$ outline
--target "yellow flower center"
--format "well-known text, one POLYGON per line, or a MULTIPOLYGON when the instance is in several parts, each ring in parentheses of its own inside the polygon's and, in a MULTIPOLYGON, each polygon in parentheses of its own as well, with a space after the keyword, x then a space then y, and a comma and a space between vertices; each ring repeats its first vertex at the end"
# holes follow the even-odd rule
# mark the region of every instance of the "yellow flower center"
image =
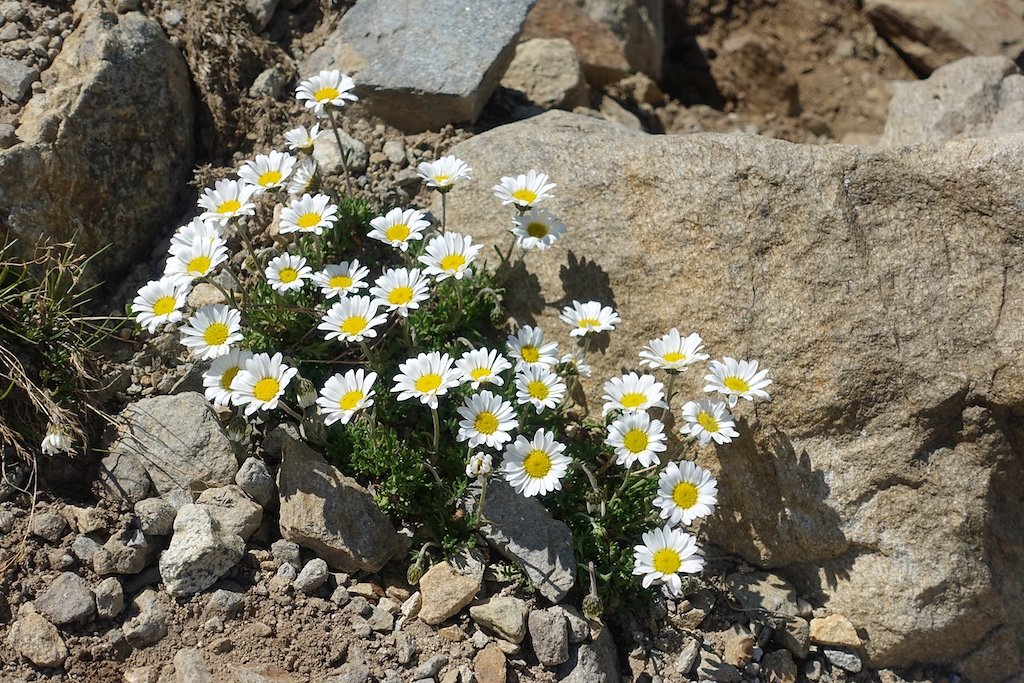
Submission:
POLYGON ((288 267, 280 270, 278 274, 278 279, 283 283, 287 284, 295 281, 299 276, 298 270, 288 267))
POLYGON ((406 240, 409 236, 411 232, 407 224, 395 224, 388 227, 385 233, 387 240, 394 242, 401 242, 406 240))
POLYGON ((340 94, 336 88, 330 87, 322 87, 314 92, 314 98, 320 103, 336 99, 340 94))
POLYGON ((206 273, 211 266, 212 261, 208 256, 202 255, 193 258, 189 261, 186 268, 187 272, 201 275, 206 273))
POLYGON ((474 380, 479 381, 484 378, 490 376, 491 372, 489 368, 485 367, 479 367, 481 368, 476 368, 471 371, 470 375, 474 380))
POLYGON ((441 259, 440 264, 440 268, 446 271, 455 272, 467 262, 464 256, 460 254, 451 254, 441 259))
POLYGON ((653 560, 652 564, 655 571, 668 575, 676 573, 682 563, 679 554, 674 550, 670 548, 664 548, 653 553, 653 560))
POLYGON ((528 384, 527 389, 528 395, 532 398, 541 401, 545 400, 550 396, 550 391, 547 385, 543 382, 535 379, 528 384))
POLYGON ((356 315, 346 318, 339 327, 340 331, 350 335, 355 335, 363 331, 367 324, 367 320, 361 316, 356 315))
POLYGON ((697 503, 698 493, 698 489, 693 483, 686 481, 682 481, 674 486, 672 496, 673 500, 677 506, 684 510, 691 508, 697 503))
POLYGON ((434 176, 433 175, 433 179, 436 184, 441 185, 445 184, 449 179, 451 175, 445 174, 439 174, 434 176))
POLYGON ((427 373, 417 379, 414 386, 417 391, 424 394, 430 393, 436 391, 440 386, 443 380, 439 374, 435 373, 427 373))
POLYGON ((359 403, 364 398, 364 394, 358 390, 351 390, 342 396, 339 402, 339 406, 342 410, 349 411, 354 410, 359 403))
POLYGON ((165 296, 156 300, 153 305, 153 312, 155 316, 164 316, 173 312, 177 303, 175 297, 171 296, 165 296))
POLYGON ((526 188, 522 188, 516 190, 511 193, 512 198, 522 203, 530 205, 537 199, 537 194, 531 190, 526 188))
POLYGON ((273 400, 279 394, 281 387, 277 379, 270 377, 266 377, 259 380, 255 385, 253 390, 253 394, 259 401, 266 402, 273 400))
POLYGON ((527 225, 526 230, 527 234, 531 237, 538 238, 543 238, 549 234, 548 226, 544 223, 534 221, 536 222, 531 222, 527 225))
POLYGON ((410 287, 402 286, 398 286, 391 290, 388 295, 388 300, 390 304, 402 306, 409 303, 413 298, 414 292, 410 287))
POLYGON ((748 382, 741 378, 734 376, 730 376, 723 379, 723 384, 731 391, 737 393, 744 393, 750 391, 750 386, 748 382))
POLYGON ((637 392, 630 392, 625 394, 621 397, 620 402, 626 409, 634 409, 647 402, 647 397, 643 393, 637 392))
POLYGON ((313 212, 306 212, 300 216, 296 222, 296 225, 301 229, 308 229, 317 225, 321 220, 320 214, 313 212))
POLYGON ((241 207, 241 203, 236 199, 230 199, 220 204, 217 208, 217 212, 221 214, 229 214, 238 211, 241 207))
POLYGON ((647 433, 641 429, 633 429, 626 433, 624 437, 624 445, 626 449, 632 453, 639 453, 644 451, 648 448, 649 439, 647 433))
POLYGON ((223 374, 220 381, 220 387, 225 390, 230 390, 232 381, 239 372, 241 368, 236 366, 228 368, 223 374))
POLYGON ((663 355, 663 360, 668 363, 675 363, 686 360, 687 356, 685 354, 678 352, 669 352, 663 355))
POLYGON ((583 318, 578 323, 578 327, 585 329, 592 327, 597 327, 601 325, 600 321, 596 319, 592 318, 583 318))
POLYGON ((268 187, 278 183, 282 177, 282 173, 278 170, 268 170, 259 176, 258 180, 258 184, 263 187, 268 187))
POLYGON ((535 363, 539 361, 540 357, 539 349, 535 346, 529 345, 520 347, 520 354, 524 362, 529 363, 535 363))
POLYGON ((719 425, 717 420, 710 413, 703 411, 696 416, 697 423, 706 431, 710 433, 717 433, 719 430, 719 425))
POLYGON ((228 326, 222 323, 217 322, 209 325, 203 333, 204 342, 209 346, 217 346, 225 344, 229 335, 229 330, 228 326))
POLYGON ((336 289, 347 289, 353 285, 353 280, 351 277, 344 275, 336 275, 330 279, 328 283, 329 287, 336 289))
POLYGON ((485 411, 478 414, 474 422, 474 426, 477 432, 488 435, 494 434, 498 429, 499 423, 497 417, 491 412, 485 411))
POLYGON ((527 475, 532 478, 543 478, 550 472, 552 465, 550 456, 544 451, 540 449, 532 449, 524 459, 523 464, 524 469, 527 475))

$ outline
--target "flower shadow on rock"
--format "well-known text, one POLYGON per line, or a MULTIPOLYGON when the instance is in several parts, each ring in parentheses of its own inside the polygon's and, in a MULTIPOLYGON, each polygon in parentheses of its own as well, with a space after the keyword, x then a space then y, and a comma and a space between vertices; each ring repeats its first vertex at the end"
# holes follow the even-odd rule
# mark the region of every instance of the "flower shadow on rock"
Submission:
MULTIPOLYGON (((551 304, 560 309, 565 306, 571 306, 573 301, 598 301, 603 306, 609 306, 616 311, 620 310, 611 285, 609 274, 595 261, 579 257, 570 249, 567 255, 567 262, 559 268, 559 276, 564 294, 562 299, 551 304)), ((609 344, 609 334, 596 334, 590 345, 590 350, 605 352, 609 344)))

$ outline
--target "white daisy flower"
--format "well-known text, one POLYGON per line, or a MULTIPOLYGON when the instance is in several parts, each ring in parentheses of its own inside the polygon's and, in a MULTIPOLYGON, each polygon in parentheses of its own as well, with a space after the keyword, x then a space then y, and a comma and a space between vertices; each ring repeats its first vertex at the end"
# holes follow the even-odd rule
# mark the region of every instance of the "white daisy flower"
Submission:
POLYGON ((698 439, 701 446, 706 446, 712 439, 717 444, 729 443, 734 438, 740 436, 734 428, 735 422, 724 401, 714 401, 710 399, 701 399, 697 401, 690 401, 683 406, 682 415, 685 423, 680 429, 681 434, 693 436, 698 439))
POLYGON ((543 250, 549 247, 566 232, 566 226, 545 209, 532 209, 514 218, 514 226, 511 231, 517 238, 517 246, 526 250, 543 250))
POLYGON ((164 278, 179 282, 186 283, 198 278, 210 275, 216 267, 227 260, 228 254, 225 241, 220 239, 212 242, 203 240, 196 240, 190 247, 181 249, 169 257, 165 265, 164 278))
POLYGON ((670 525, 690 525, 695 519, 710 515, 714 510, 717 500, 717 482, 708 471, 689 461, 682 461, 679 465, 671 461, 659 476, 659 489, 653 504, 660 509, 660 516, 670 525))
POLYGON ((478 253, 482 249, 482 245, 473 245, 471 237, 448 231, 446 234, 433 237, 427 244, 424 255, 420 256, 418 260, 426 265, 425 275, 434 275, 439 282, 450 277, 461 279, 468 272, 472 272, 469 266, 475 259, 478 253))
POLYGON ((502 468, 506 481, 520 494, 527 497, 545 494, 553 490, 561 490, 561 480, 567 472, 571 459, 564 454, 565 446, 555 440, 554 433, 540 428, 531 441, 521 435, 506 447, 502 468))
POLYGON ((307 193, 313 188, 316 177, 317 165, 311 156, 299 161, 295 166, 288 184, 287 190, 290 195, 295 196, 301 195, 307 193))
POLYGON ((377 303, 386 306, 388 311, 397 311, 402 317, 408 317, 410 310, 418 309, 420 303, 428 298, 428 292, 429 280, 417 269, 396 268, 388 270, 376 280, 375 286, 370 289, 370 294, 374 296, 377 303))
POLYGON ((639 462, 643 468, 659 463, 658 453, 666 451, 664 425, 659 420, 650 418, 646 412, 629 412, 618 417, 608 428, 608 436, 605 443, 613 448, 617 456, 616 463, 629 469, 635 463, 639 462))
POLYGON ((71 452, 73 448, 73 444, 69 436, 59 426, 51 423, 48 427, 47 432, 41 443, 41 450, 44 455, 55 455, 62 452, 71 452))
POLYGON ((573 327, 570 332, 570 336, 582 337, 588 334, 614 330, 616 324, 621 322, 617 313, 609 306, 604 306, 595 300, 583 303, 574 300, 571 306, 564 307, 559 319, 573 327))
POLYGON ((272 357, 266 353, 259 353, 248 359, 243 369, 237 374, 232 382, 232 389, 235 393, 233 400, 236 405, 245 406, 245 415, 250 415, 259 410, 271 410, 277 407, 279 399, 284 393, 291 379, 297 374, 298 370, 283 363, 282 353, 275 353, 272 357))
POLYGON ((336 265, 325 265, 324 270, 313 274, 313 282, 321 288, 321 292, 326 298, 341 297, 357 292, 367 286, 365 279, 369 274, 369 269, 360 265, 357 259, 350 262, 346 261, 336 265))
POLYGON ((319 123, 315 123, 309 130, 304 126, 299 126, 284 133, 284 137, 289 149, 295 151, 300 151, 308 154, 312 153, 316 140, 326 131, 321 131, 319 123))
POLYGON ((183 319, 181 309, 185 306, 190 288, 189 282, 177 282, 167 279, 162 279, 149 282, 140 289, 132 304, 132 310, 139 325, 148 329, 153 334, 162 323, 175 323, 183 319))
POLYGON ((605 394, 601 397, 606 400, 603 409, 603 414, 607 415, 611 410, 622 410, 631 412, 640 411, 645 411, 653 407, 666 407, 664 400, 663 385, 650 375, 638 375, 635 371, 626 375, 611 379, 604 384, 605 394))
POLYGON ((283 187, 296 162, 296 158, 289 154, 277 151, 272 151, 267 155, 257 155, 255 159, 246 162, 237 174, 241 180, 255 187, 253 196, 257 196, 269 189, 283 187))
POLYGON ((219 242, 223 243, 220 226, 216 221, 203 220, 195 217, 193 220, 177 229, 171 239, 169 254, 174 255, 192 247, 193 243, 197 241, 213 244, 219 242))
POLYGON ((375 393, 373 386, 378 377, 377 373, 359 369, 349 369, 344 375, 336 374, 327 380, 316 402, 319 407, 319 411, 324 417, 324 424, 329 425, 339 421, 346 425, 358 411, 373 405, 375 393))
POLYGON ((463 180, 469 180, 471 169, 460 159, 449 155, 432 162, 423 162, 418 165, 418 175, 425 180, 428 186, 434 188, 443 193, 450 191, 455 184, 463 180))
POLYGON ((412 209, 403 210, 395 207, 383 216, 376 217, 370 222, 372 229, 367 236, 399 249, 403 252, 407 250, 409 241, 422 239, 424 230, 430 226, 430 222, 424 219, 424 213, 418 210, 412 209))
POLYGON ((739 397, 751 401, 756 397, 770 400, 769 393, 763 389, 773 383, 767 377, 768 369, 758 371, 758 361, 736 360, 725 356, 722 362, 712 360, 709 364, 709 374, 705 375, 704 379, 707 384, 704 388, 705 392, 719 392, 726 395, 730 408, 734 407, 739 397))
POLYGON ((500 373, 512 367, 509 361, 495 350, 489 350, 484 348, 467 351, 456 363, 456 367, 461 371, 463 382, 469 383, 474 390, 478 389, 484 383, 489 383, 503 387, 504 381, 500 373))
POLYGON ((313 109, 317 116, 323 116, 326 106, 342 107, 346 101, 357 101, 358 97, 350 92, 356 86, 352 78, 338 70, 324 70, 312 78, 301 81, 296 91, 296 97, 300 102, 304 102, 306 108, 313 109))
POLYGON ((282 209, 280 223, 280 233, 285 234, 297 231, 304 234, 313 233, 321 236, 324 231, 332 228, 337 218, 337 206, 330 203, 331 199, 327 195, 319 194, 312 196, 305 193, 301 199, 292 201, 289 207, 282 209))
POLYGON ((232 388, 232 383, 240 371, 244 369, 247 362, 254 357, 252 353, 235 347, 227 353, 214 359, 209 369, 203 373, 203 383, 205 390, 205 398, 218 407, 227 406, 234 402, 236 393, 232 388))
POLYGON ((300 256, 284 253, 271 260, 265 270, 265 275, 272 288, 279 292, 296 291, 302 289, 306 280, 312 276, 312 270, 306 263, 306 259, 300 256))
POLYGON ((517 368, 540 366, 554 366, 558 363, 557 342, 544 343, 544 333, 541 328, 525 325, 520 328, 515 335, 507 338, 506 346, 510 357, 516 361, 517 368))
POLYGON ((545 366, 532 366, 519 369, 515 381, 517 392, 516 397, 519 405, 533 404, 538 414, 546 408, 555 408, 560 404, 566 392, 566 385, 558 375, 545 366))
POLYGON ((485 390, 466 398, 464 404, 456 410, 461 417, 456 441, 467 441, 470 448, 485 445, 498 450, 505 443, 511 440, 510 431, 519 427, 512 404, 489 391, 485 390))
POLYGON ((645 589, 655 583, 664 583, 673 595, 679 597, 683 593, 679 573, 698 573, 703 569, 704 560, 692 535, 667 525, 661 529, 655 529, 642 535, 643 545, 635 545, 633 575, 643 575, 642 584, 645 589))
POLYGON ((478 452, 473 454, 470 458, 466 468, 467 477, 476 478, 484 478, 490 475, 492 469, 493 459, 491 455, 483 452, 478 452))
POLYGON ((199 355, 202 360, 212 359, 226 354, 231 350, 231 346, 241 341, 243 337, 240 330, 241 316, 239 311, 222 304, 210 304, 202 307, 180 328, 181 336, 181 344, 189 348, 193 355, 199 355))
POLYGON ((492 188, 496 197, 502 200, 502 204, 514 204, 523 208, 531 207, 536 203, 551 196, 548 192, 557 186, 548 182, 548 176, 532 169, 526 174, 521 174, 515 177, 502 177, 499 184, 492 188))
POLYGON ((334 304, 323 317, 318 329, 327 332, 326 340, 337 339, 341 341, 360 342, 367 338, 374 338, 378 335, 375 328, 387 320, 387 313, 378 315, 379 303, 367 296, 358 296, 344 297, 334 304))
POLYGON ((397 398, 401 401, 411 398, 419 398, 423 404, 435 410, 438 404, 438 396, 446 394, 448 389, 458 385, 459 371, 453 367, 452 359, 446 354, 433 352, 420 354, 414 359, 410 359, 400 364, 400 372, 395 378, 395 385, 391 391, 399 394, 397 398))
POLYGON ((559 370, 563 376, 570 376, 574 375, 582 377, 592 377, 592 369, 590 365, 585 362, 585 356, 582 349, 573 349, 567 354, 563 355, 559 361, 559 370))
POLYGON ((223 225, 236 216, 246 216, 255 214, 255 204, 250 200, 256 190, 254 186, 234 180, 223 179, 216 181, 214 189, 205 188, 204 193, 198 200, 198 206, 206 210, 198 217, 202 220, 215 220, 223 225))
POLYGON ((657 339, 649 341, 647 346, 640 352, 641 364, 653 368, 679 372, 684 371, 688 365, 709 359, 709 354, 699 353, 704 344, 699 334, 695 333, 682 337, 677 328, 672 328, 667 334, 657 339))

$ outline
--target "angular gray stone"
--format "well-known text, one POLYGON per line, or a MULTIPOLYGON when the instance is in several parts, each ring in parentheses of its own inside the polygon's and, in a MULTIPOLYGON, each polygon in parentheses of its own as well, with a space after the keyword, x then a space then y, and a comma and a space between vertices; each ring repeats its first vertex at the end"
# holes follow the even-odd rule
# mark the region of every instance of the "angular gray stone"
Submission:
POLYGON ((719 683, 739 683, 742 678, 741 672, 734 666, 725 662, 716 653, 704 648, 700 653, 700 658, 696 672, 697 680, 710 680, 719 683))
POLYGON ((519 495, 503 481, 493 480, 489 486, 484 505, 484 517, 490 522, 481 529, 491 546, 505 557, 518 562, 541 594, 555 604, 563 599, 575 583, 576 561, 573 550, 571 533, 564 523, 554 520, 538 500, 519 495))
POLYGON ((204 618, 217 617, 221 617, 229 619, 237 617, 244 608, 244 594, 239 592, 222 589, 218 589, 208 599, 204 613, 204 618))
POLYGON ((119 435, 111 447, 111 456, 128 453, 137 456, 159 493, 188 488, 193 481, 201 481, 212 486, 232 484, 238 468, 234 445, 230 440, 215 413, 201 393, 186 392, 177 395, 159 396, 143 399, 126 407, 119 416, 119 435))
POLYGON ((535 38, 518 44, 514 58, 502 78, 501 85, 506 88, 520 91, 533 103, 543 106, 571 110, 575 107, 589 105, 589 89, 574 47, 568 40, 535 38))
POLYGON ((573 644, 577 644, 584 641, 590 637, 590 626, 587 620, 578 610, 575 606, 569 605, 561 605, 551 608, 554 611, 561 611, 565 617, 568 629, 569 642, 573 644))
POLYGON ((459 571, 446 561, 434 564, 421 578, 419 584, 422 597, 422 605, 417 616, 426 624, 437 625, 454 616, 471 603, 481 589, 483 573, 482 566, 472 566, 464 573, 459 571))
POLYGON ((195 594, 211 586, 240 560, 245 552, 245 543, 240 536, 221 527, 214 513, 207 505, 185 505, 178 513, 174 525, 174 532, 169 547, 161 555, 159 563, 160 574, 167 592, 175 596, 186 596, 195 594))
POLYGON ((142 532, 138 531, 124 531, 111 536, 104 545, 94 552, 91 559, 94 571, 100 576, 105 576, 114 574, 125 575, 133 575, 142 572, 147 565, 153 550, 142 532))
POLYGON ((472 121, 478 116, 512 58, 516 39, 533 0, 509 0, 468 5, 460 0, 359 0, 345 14, 333 35, 306 60, 301 70, 305 77, 312 76, 322 69, 337 68, 352 75, 359 87, 357 91, 371 111, 393 125, 409 132, 437 129, 449 123, 472 121))
POLYGON ((749 613, 760 617, 795 616, 799 614, 796 590, 787 580, 775 574, 764 572, 731 574, 726 581, 727 588, 743 609, 749 613))
POLYGON ((0 184, 0 202, 6 216, 4 229, 17 240, 15 251, 29 253, 45 237, 54 242, 75 240, 79 253, 96 255, 86 272, 87 278, 108 279, 148 258, 156 238, 178 207, 180 194, 191 173, 194 150, 194 122, 191 80, 182 53, 170 43, 157 22, 137 12, 117 16, 98 3, 92 3, 76 14, 76 23, 47 72, 53 85, 31 97, 23 109, 17 135, 24 142, 0 152, 0 176, 18 178, 21 182, 0 184))
POLYGON ((329 569, 327 564, 322 558, 314 558, 305 565, 294 580, 294 587, 296 591, 309 595, 317 591, 326 581, 329 575, 329 569))
POLYGON ((293 566, 297 570, 301 565, 301 550, 297 543, 283 539, 278 539, 271 544, 271 552, 273 557, 280 562, 286 562, 293 566))
POLYGON ((94 590, 97 614, 99 618, 110 619, 116 618, 124 610, 124 595, 123 588, 119 580, 114 577, 110 577, 100 582, 94 590))
POLYGON ((863 664, 859 656, 855 653, 833 648, 823 648, 822 653, 831 664, 844 670, 853 673, 861 672, 863 664))
POLYGON ((274 487, 274 480, 265 462, 259 458, 250 457, 243 462, 235 477, 235 482, 245 493, 262 506, 266 506, 273 499, 274 487))
POLYGON ((34 602, 36 609, 54 625, 63 625, 77 623, 87 623, 96 613, 96 602, 93 594, 83 579, 73 572, 64 572, 34 602))
POLYGON ((8 634, 8 643, 13 649, 39 667, 61 667, 68 655, 68 651, 59 631, 42 616, 33 612, 27 612, 19 617, 12 625, 8 634))
POLYGON ((69 528, 67 522, 64 517, 50 510, 43 511, 34 513, 31 518, 30 529, 32 534, 45 540, 51 543, 56 543, 66 534, 69 528))
POLYGON ((1024 247, 1018 228, 1024 185, 1024 133, 895 149, 831 145, 801 145, 742 135, 656 136, 630 133, 593 119, 553 111, 473 137, 448 150, 471 165, 475 179, 448 208, 448 220, 490 249, 511 212, 491 201, 490 184, 513 168, 543 170, 558 186, 547 207, 571 228, 557 250, 528 264, 533 288, 510 288, 506 301, 515 319, 557 331, 560 302, 595 299, 614 306, 625 323, 590 360, 594 376, 583 381, 591 407, 600 405, 601 385, 651 339, 689 320, 715 354, 759 359, 769 371, 773 401, 736 407, 741 437, 726 447, 702 449, 696 461, 719 476, 719 500, 730 500, 729 512, 708 525, 709 542, 760 567, 777 568, 801 590, 848 619, 865 638, 865 657, 875 666, 908 666, 915 662, 954 664, 1002 626, 1024 623, 1024 603, 1000 597, 1024 592, 1016 541, 1024 511, 1024 474, 1014 445, 1022 437, 1016 414, 1023 411, 1024 357, 1018 352, 1024 335, 1024 247), (824 387, 811 402, 798 400, 809 386, 824 387), (658 273, 661 290, 651 297, 649 273, 658 273))
POLYGON ((390 521, 380 510, 367 490, 329 464, 318 454, 283 428, 278 428, 268 436, 264 447, 270 452, 280 453, 282 457, 278 483, 280 498, 280 530, 284 538, 312 550, 335 570, 378 572, 398 548, 399 538, 390 521))
POLYGON ((528 628, 534 652, 541 664, 549 667, 556 666, 569 660, 569 639, 567 619, 563 610, 558 606, 548 609, 531 611, 528 618, 528 628))
POLYGON ((101 548, 100 544, 91 537, 84 535, 79 535, 73 542, 71 548, 72 554, 81 561, 87 563, 91 563, 94 555, 97 550, 101 548))
POLYGON ((893 84, 893 96, 889 106, 889 114, 880 144, 884 146, 919 144, 962 138, 972 138, 1024 132, 1024 77, 1015 63, 1006 56, 965 58, 939 68, 925 80, 909 82, 898 81, 893 84))
POLYGON ((270 22, 279 3, 279 0, 245 0, 246 9, 253 18, 257 32, 261 32, 266 29, 270 22))
MULTIPOLYGON (((313 157, 317 164, 318 173, 322 173, 326 175, 342 175, 344 170, 338 144, 333 134, 328 132, 318 139, 314 148, 313 157)), ((342 143, 342 148, 347 155, 347 161, 349 172, 355 175, 359 175, 367 169, 369 154, 365 144, 349 135, 340 129, 338 135, 342 143)))
POLYGON ((687 637, 683 644, 675 661, 675 668, 678 673, 687 676, 693 667, 701 650, 701 640, 695 637, 687 637))
POLYGON ((481 603, 470 607, 470 617, 477 623, 507 641, 518 644, 522 642, 526 634, 529 609, 524 601, 514 597, 504 596, 496 596, 488 599, 481 603))
POLYGON ((214 683, 214 679, 204 661, 202 652, 194 648, 183 648, 174 655, 173 660, 175 671, 175 683, 214 683))
POLYGON ((134 454, 128 452, 112 453, 105 456, 101 461, 98 474, 98 481, 106 494, 133 505, 138 502, 146 499, 152 489, 152 483, 147 472, 140 459, 134 454))
POLYGON ((619 683, 622 679, 618 670, 618 658, 615 645, 608 628, 604 627, 595 641, 583 643, 571 649, 568 661, 558 667, 556 673, 561 683, 619 683))
POLYGON ((0 56, 0 94, 14 102, 23 103, 27 98, 32 84, 38 77, 37 71, 17 61, 0 56))
POLYGON ((140 648, 148 647, 157 643, 167 635, 167 616, 157 592, 151 589, 146 589, 135 598, 131 604, 132 617, 122 625, 124 636, 133 647, 140 648))
POLYGON ((225 531, 239 535, 244 540, 248 540, 259 528, 263 518, 263 512, 262 507, 246 495, 239 485, 235 485, 207 489, 201 493, 196 503, 205 505, 216 518, 225 531))
POLYGON ((591 18, 608 27, 621 42, 626 58, 634 71, 642 71, 657 80, 661 77, 664 42, 664 0, 576 0, 591 18))
POLYGON ((163 497, 143 499, 135 504, 134 511, 139 521, 140 526, 143 532, 149 535, 160 536, 167 536, 171 534, 177 511, 173 504, 163 497))

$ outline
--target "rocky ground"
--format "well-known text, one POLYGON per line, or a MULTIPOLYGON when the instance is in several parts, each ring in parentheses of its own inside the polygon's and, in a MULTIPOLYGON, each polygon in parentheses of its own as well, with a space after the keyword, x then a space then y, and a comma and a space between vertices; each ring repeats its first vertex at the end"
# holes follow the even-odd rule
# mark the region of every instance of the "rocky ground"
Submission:
MULTIPOLYGON (((379 513, 367 488, 343 476, 284 430, 260 444, 232 435, 202 397, 200 375, 172 333, 141 342, 127 331, 106 350, 104 409, 118 416, 95 459, 42 461, 42 488, 32 487, 31 469, 6 461, 0 497, 0 681, 150 682, 643 681, 1020 681, 1022 634, 1019 517, 1021 339, 1019 210, 1024 81, 1016 66, 1024 40, 1024 7, 1013 0, 922 5, 894 0, 513 1, 479 11, 471 26, 487 34, 432 45, 432 63, 456 64, 460 80, 435 84, 421 62, 423 41, 464 28, 444 7, 388 29, 415 34, 409 53, 357 42, 359 2, 278 0, 0 2, 0 170, 39 189, 40 197, 0 186, 5 229, 25 238, 96 225, 95 207, 111 207, 102 229, 80 235, 84 249, 115 243, 99 264, 119 282, 109 296, 113 313, 159 270, 170 231, 192 215, 195 192, 254 154, 274 148, 302 111, 291 95, 298 79, 321 67, 385 63, 356 77, 376 90, 345 117, 345 139, 359 190, 382 207, 430 203, 415 166, 452 149, 488 178, 527 163, 549 170, 567 191, 555 208, 579 234, 568 255, 634 324, 601 360, 600 376, 680 317, 698 322, 706 339, 742 345, 778 370, 781 398, 757 416, 767 427, 726 462, 706 453, 732 506, 710 525, 709 567, 687 599, 623 606, 600 621, 583 618, 566 529, 527 499, 495 496, 486 516, 495 523, 475 554, 434 566, 413 586, 407 575, 411 533, 379 513), (636 272, 667 272, 666 305, 651 306, 636 272), (698 288, 713 311, 730 309, 743 291, 743 314, 725 320, 689 303, 698 288), (686 231, 685 245, 664 238, 664 225, 686 231), (533 567, 534 593, 525 591, 519 566, 533 567), (699 268, 721 274, 710 284, 691 275, 699 268), (797 401, 806 386, 816 387, 812 406, 797 401), (850 322, 841 334, 831 322, 840 312, 850 322)), ((520 320, 547 323, 574 286, 558 262, 539 267, 536 288, 507 302, 520 320)), ((473 197, 452 213, 482 240, 498 219, 473 197)), ((321 166, 336 174, 339 152, 331 142, 318 151, 321 166)), ((382 0, 370 16, 400 15, 382 0)))

